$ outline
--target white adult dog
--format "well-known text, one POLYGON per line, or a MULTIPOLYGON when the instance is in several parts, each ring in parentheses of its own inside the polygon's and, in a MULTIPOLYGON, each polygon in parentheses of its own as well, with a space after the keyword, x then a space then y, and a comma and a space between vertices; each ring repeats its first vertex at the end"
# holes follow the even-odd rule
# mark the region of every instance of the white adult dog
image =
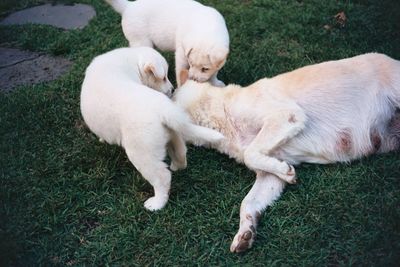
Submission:
MULTIPOLYGON (((292 165, 303 162, 320 163, 347 162, 376 152, 382 153, 398 149, 400 144, 400 74, 400 62, 381 54, 373 53, 309 66, 268 79, 262 79, 245 88, 235 85, 231 85, 224 88, 217 88, 205 83, 201 84, 190 80, 175 92, 174 96, 176 103, 187 111, 195 123, 218 130, 227 137, 224 141, 213 146, 221 152, 227 154, 256 172, 257 176, 255 184, 242 202, 240 212, 240 227, 231 245, 231 252, 241 252, 251 247, 255 237, 257 222, 263 210, 279 197, 285 185, 285 181, 291 183, 295 182, 295 171, 292 165)), ((187 73, 182 72, 182 80, 186 79, 187 73)))
POLYGON ((129 159, 141 174, 154 188, 154 197, 149 198, 145 203, 145 207, 150 210, 159 210, 167 203, 171 179, 171 174, 164 162, 167 147, 172 162, 170 168, 174 170, 186 167, 186 146, 182 137, 195 143, 200 144, 206 141, 212 143, 220 140, 224 137, 216 131, 192 124, 189 118, 182 109, 176 106, 165 94, 170 94, 172 86, 167 77, 168 66, 164 58, 152 48, 144 47, 140 48, 125 48, 117 49, 96 57, 87 68, 81 91, 81 112, 86 123, 92 132, 107 143, 120 145, 124 148, 129 159))
POLYGON ((121 22, 124 35, 128 40, 131 47, 140 46, 156 47, 163 51, 175 51, 175 55, 176 77, 178 85, 181 85, 178 74, 184 69, 189 69, 189 75, 191 79, 203 82, 210 80, 210 82, 217 86, 224 86, 223 82, 217 80, 217 73, 225 63, 229 50, 229 36, 225 21, 221 14, 215 9, 191 0, 140 0, 132 2, 125 0, 105 0, 123 17, 121 22))

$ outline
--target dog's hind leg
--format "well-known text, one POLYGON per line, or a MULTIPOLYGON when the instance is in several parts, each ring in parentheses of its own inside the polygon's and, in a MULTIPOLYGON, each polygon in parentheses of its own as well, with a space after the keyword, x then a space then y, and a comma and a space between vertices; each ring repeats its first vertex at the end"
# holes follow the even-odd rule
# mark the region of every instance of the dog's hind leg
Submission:
POLYGON ((171 131, 171 138, 169 144, 168 142, 167 150, 169 157, 170 155, 171 160, 170 169, 173 171, 186 168, 187 164, 186 155, 187 150, 186 145, 182 137, 174 131, 171 131))
POLYGON ((276 175, 280 178, 289 183, 295 183, 296 179, 294 167, 270 155, 277 148, 285 143, 290 139, 297 135, 300 131, 304 129, 306 117, 303 111, 299 108, 289 108, 291 109, 281 110, 271 115, 265 119, 263 127, 244 152, 244 161, 247 167, 255 171, 259 170, 271 173, 276 175))
POLYGON ((237 252, 235 253, 243 252, 250 248, 255 240, 256 232, 256 228, 262 212, 266 207, 271 205, 281 194, 286 183, 274 175, 263 172, 257 172, 257 177, 253 186, 241 203, 240 214, 240 220, 239 229, 233 240, 233 241, 230 247, 231 252, 237 252))
MULTIPOLYGON (((164 207, 168 200, 170 187, 171 187, 171 173, 168 169, 166 164, 161 160, 165 158, 165 151, 162 153, 156 153, 161 151, 155 151, 153 147, 147 145, 146 149, 141 149, 137 147, 133 150, 126 149, 126 153, 129 159, 144 178, 153 186, 154 190, 154 196, 148 199, 144 204, 145 208, 152 211, 160 209, 164 207)), ((165 150, 165 147, 162 148, 165 150)))

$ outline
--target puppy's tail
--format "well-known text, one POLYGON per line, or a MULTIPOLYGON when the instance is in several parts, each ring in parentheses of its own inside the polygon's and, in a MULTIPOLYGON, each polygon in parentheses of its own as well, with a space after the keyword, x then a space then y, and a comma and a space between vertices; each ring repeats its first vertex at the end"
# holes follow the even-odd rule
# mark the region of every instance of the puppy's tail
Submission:
POLYGON ((115 11, 121 14, 123 13, 129 3, 129 1, 125 0, 104 0, 109 4, 110 4, 115 11))
POLYGON ((193 124, 185 112, 181 108, 174 105, 171 105, 166 111, 162 119, 166 127, 173 130, 182 135, 185 140, 195 145, 203 145, 220 142, 224 139, 223 135, 217 131, 204 127, 193 124))

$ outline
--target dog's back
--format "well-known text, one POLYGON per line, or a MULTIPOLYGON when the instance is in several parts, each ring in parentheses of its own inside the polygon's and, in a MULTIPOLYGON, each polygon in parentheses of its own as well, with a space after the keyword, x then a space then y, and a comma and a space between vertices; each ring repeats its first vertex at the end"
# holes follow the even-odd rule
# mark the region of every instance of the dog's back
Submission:
POLYGON ((175 51, 177 45, 182 45, 176 43, 178 39, 188 36, 202 40, 214 37, 213 42, 219 42, 221 37, 223 43, 229 45, 229 40, 226 40, 228 35, 224 19, 220 13, 213 8, 192 0, 142 0, 135 1, 119 0, 106 0, 116 11, 122 15, 122 20, 121 22, 124 34, 130 43, 130 47, 137 46, 155 46, 164 51, 175 51))
POLYGON ((90 130, 110 144, 121 144, 122 137, 121 126, 124 120, 128 120, 130 116, 138 116, 139 119, 145 116, 147 106, 152 104, 156 106, 159 104, 153 102, 159 101, 160 94, 141 84, 139 76, 138 69, 134 69, 134 63, 137 59, 135 49, 126 48, 114 50, 95 58, 87 68, 82 86, 81 97, 81 111, 83 117, 90 130))

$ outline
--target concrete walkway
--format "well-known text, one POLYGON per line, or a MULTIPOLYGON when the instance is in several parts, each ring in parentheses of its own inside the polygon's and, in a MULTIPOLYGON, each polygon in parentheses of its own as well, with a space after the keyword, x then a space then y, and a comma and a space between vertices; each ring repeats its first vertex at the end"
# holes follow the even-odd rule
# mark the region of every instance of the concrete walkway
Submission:
MULTIPOLYGON (((44 54, 10 48, 0 48, 0 92, 8 92, 17 87, 23 85, 27 85, 50 81, 56 79, 61 75, 67 72, 72 64, 69 60, 59 57, 53 57, 44 54)), ((94 8, 88 5, 81 4, 67 5, 56 5, 46 4, 15 12, 11 14, 0 22, 0 25, 21 25, 29 23, 50 25, 56 27, 68 30, 83 29, 96 14, 94 8)))

